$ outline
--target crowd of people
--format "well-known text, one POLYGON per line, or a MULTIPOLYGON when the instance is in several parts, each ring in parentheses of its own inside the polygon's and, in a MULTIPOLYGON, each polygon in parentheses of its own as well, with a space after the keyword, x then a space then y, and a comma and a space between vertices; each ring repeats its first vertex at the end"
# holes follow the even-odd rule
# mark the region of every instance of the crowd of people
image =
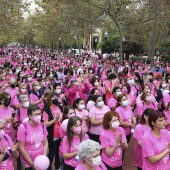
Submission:
POLYGON ((47 170, 52 170, 53 163, 56 170, 122 170, 126 165, 124 162, 124 154, 127 149, 132 136, 135 140, 134 149, 134 164, 138 170, 167 170, 170 166, 170 132, 170 63, 161 59, 154 62, 153 68, 148 60, 142 60, 138 61, 126 60, 122 62, 114 58, 114 54, 89 54, 85 53, 78 57, 70 52, 58 52, 54 50, 50 50, 15 47, 7 47, 0 49, 0 170, 14 170, 14 162, 17 162, 17 170, 24 166, 25 170, 35 170, 34 163, 34 159, 40 155, 45 155, 49 158, 50 164, 47 170))

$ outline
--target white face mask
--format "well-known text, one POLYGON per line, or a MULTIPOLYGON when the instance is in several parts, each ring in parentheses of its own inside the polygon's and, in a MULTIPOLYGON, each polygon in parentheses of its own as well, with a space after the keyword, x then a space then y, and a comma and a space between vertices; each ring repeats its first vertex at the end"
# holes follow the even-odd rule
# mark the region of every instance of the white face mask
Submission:
POLYGON ((29 107, 29 101, 25 102, 24 101, 23 106, 27 108, 29 107))
POLYGON ((29 76, 28 81, 31 81, 32 79, 32 77, 30 77, 29 76))
POLYGON ((126 101, 122 101, 122 105, 124 106, 128 106, 129 102, 128 104, 128 100, 124 100, 126 101))
POLYGON ((120 124, 119 121, 114 121, 116 122, 112 122, 112 127, 113 129, 117 129, 118 128, 120 124))
POLYGON ((117 96, 118 96, 123 93, 121 92, 116 92, 117 96))
POLYGON ((101 101, 99 102, 98 103, 98 107, 101 107, 105 104, 103 103, 105 102, 101 101))
POLYGON ((94 85, 97 86, 99 85, 99 82, 95 82, 94 85))
POLYGON ((162 84, 162 87, 165 88, 167 87, 167 84, 162 84))
POLYGON ((97 157, 92 159, 93 165, 94 166, 99 166, 101 163, 101 156, 99 156, 97 157))

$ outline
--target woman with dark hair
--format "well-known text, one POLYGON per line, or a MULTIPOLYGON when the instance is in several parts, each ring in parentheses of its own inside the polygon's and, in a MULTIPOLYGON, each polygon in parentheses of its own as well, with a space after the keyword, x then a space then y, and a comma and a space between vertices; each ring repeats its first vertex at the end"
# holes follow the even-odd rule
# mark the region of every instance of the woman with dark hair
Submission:
POLYGON ((129 106, 133 107, 134 105, 134 103, 132 103, 131 92, 130 94, 131 90, 131 89, 129 85, 128 84, 124 84, 122 87, 122 93, 126 95, 127 97, 127 101, 128 99, 129 106))
POLYGON ((93 101, 94 95, 99 95, 99 93, 100 93, 98 88, 93 88, 90 93, 90 96, 88 97, 87 104, 87 109, 90 110, 94 105, 94 99, 93 101))
POLYGON ((82 133, 82 120, 78 117, 76 116, 74 116, 69 119, 67 127, 67 136, 64 137, 63 140, 61 148, 61 150, 64 160, 64 165, 63 170, 74 170, 76 166, 77 166, 79 162, 75 157, 77 156, 78 148, 79 144, 84 140, 86 140, 88 139, 88 135, 82 133))
POLYGON ((107 80, 104 84, 106 91, 106 103, 108 103, 109 99, 113 97, 114 97, 112 93, 113 92, 113 88, 117 86, 119 86, 119 80, 117 78, 116 74, 112 73, 111 73, 108 78, 110 80, 107 80))
POLYGON ((44 109, 43 113, 43 117, 42 119, 47 128, 48 134, 47 139, 48 137, 49 148, 49 152, 48 157, 50 161, 50 168, 49 166, 48 170, 51 170, 51 165, 53 161, 55 155, 55 168, 58 169, 60 168, 60 164, 59 153, 60 140, 59 129, 61 122, 62 113, 59 107, 58 108, 58 103, 57 94, 54 92, 52 92, 47 95, 47 101, 46 106, 44 109))
POLYGON ((90 89, 91 91, 94 87, 95 88, 99 89, 100 95, 103 95, 103 91, 104 93, 103 88, 104 87, 101 87, 99 82, 99 78, 98 78, 95 76, 93 76, 91 80, 91 85, 90 89))
POLYGON ((80 117, 82 120, 82 127, 83 133, 87 133, 89 129, 88 127, 89 125, 88 126, 89 122, 89 120, 88 116, 89 118, 89 114, 88 112, 85 108, 85 104, 84 99, 80 98, 78 98, 74 101, 73 106, 75 109, 76 116, 80 117))
POLYGON ((64 107, 63 111, 62 122, 66 119, 69 119, 71 117, 76 116, 75 109, 73 106, 68 106, 64 107))
POLYGON ((94 98, 94 103, 95 101, 94 107, 91 108, 89 112, 90 126, 91 124, 90 129, 89 138, 97 142, 99 142, 99 135, 100 135, 102 130, 103 130, 102 124, 104 115, 109 111, 110 111, 109 107, 105 105, 104 106, 104 102, 102 96, 98 95, 95 95, 94 98))
POLYGON ((155 109, 150 108, 146 108, 141 117, 140 124, 138 124, 135 128, 135 130, 133 136, 135 139, 134 154, 134 163, 138 170, 142 170, 142 168, 143 160, 141 159, 142 151, 142 145, 141 141, 144 134, 150 129, 148 121, 148 118, 149 114, 155 109))
POLYGON ((24 165, 25 163, 25 170, 34 170, 34 162, 33 162, 36 157, 40 155, 47 155, 48 151, 48 147, 47 132, 46 128, 42 122, 41 121, 41 115, 42 115, 41 111, 39 107, 35 105, 34 106, 30 105, 28 108, 28 116, 29 120, 21 124, 17 132, 17 137, 19 149, 21 156, 21 161, 24 165))
POLYGON ((129 105, 127 98, 125 94, 120 94, 117 98, 117 100, 120 106, 117 107, 115 111, 119 114, 120 120, 120 124, 123 128, 125 131, 127 142, 128 144, 131 138, 131 131, 136 125, 136 119, 133 112, 131 107, 129 105))
POLYGON ((123 128, 118 126, 120 125, 119 119, 119 114, 113 111, 109 111, 104 115, 103 122, 102 124, 104 129, 101 133, 100 136, 100 140, 102 148, 102 159, 105 165, 108 170, 122 170, 122 158, 123 150, 127 150, 128 146, 125 133, 123 128))
POLYGON ((148 122, 151 129, 146 132, 142 138, 142 146, 143 160, 143 164, 142 169, 145 170, 165 169, 168 170, 170 166, 170 159, 169 155, 170 151, 170 138, 169 131, 165 130, 165 116, 163 112, 157 111, 153 110, 155 111, 150 112, 148 119, 148 122))

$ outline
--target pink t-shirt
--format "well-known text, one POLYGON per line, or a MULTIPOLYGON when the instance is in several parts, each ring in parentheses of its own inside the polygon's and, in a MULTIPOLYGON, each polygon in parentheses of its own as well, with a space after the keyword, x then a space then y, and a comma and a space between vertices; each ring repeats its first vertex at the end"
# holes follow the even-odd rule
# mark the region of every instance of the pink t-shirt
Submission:
POLYGON ((170 161, 169 154, 166 155, 160 160, 154 164, 153 164, 149 161, 148 157, 155 156, 159 154, 165 150, 168 146, 170 139, 169 131, 162 129, 161 132, 161 136, 160 138, 156 138, 150 130, 144 134, 144 136, 142 138, 142 145, 145 147, 142 147, 143 159, 143 164, 142 169, 145 170, 169 170, 170 165, 170 161))
MULTIPOLYGON (((15 112, 13 108, 9 107, 4 108, 0 107, 0 119, 4 121, 6 121, 4 120, 8 117, 11 117, 13 112, 14 114, 15 112)), ((15 129, 13 127, 12 122, 7 122, 4 124, 5 128, 5 133, 9 135, 10 136, 13 141, 14 139, 15 133, 15 129)))
MULTIPOLYGON (((8 159, 2 162, 1 160, 0 165, 0 169, 3 170, 14 170, 13 159, 12 161, 12 156, 9 151, 10 150, 6 149, 6 152, 10 155, 8 159)), ((6 148, 10 147, 11 149, 13 145, 13 143, 10 137, 6 134, 5 135, 6 139, 4 138, 3 137, 0 143, 0 151, 2 148, 2 146, 6 145, 6 148)))
MULTIPOLYGON (((118 107, 117 107, 115 111, 119 114, 121 120, 122 120, 127 123, 131 123, 132 122, 132 118, 134 115, 134 114, 131 107, 130 106, 124 107, 120 106, 118 107)), ((123 127, 124 131, 125 129, 125 134, 128 135, 131 133, 131 127, 123 127)))
POLYGON ((20 107, 16 112, 16 117, 20 125, 22 123, 24 119, 28 117, 27 108, 20 107), (18 112, 18 111, 20 110, 20 116, 18 112))
POLYGON ((88 101, 87 105, 87 109, 90 110, 94 105, 94 101, 90 101, 92 100, 88 101))
MULTIPOLYGON (((102 108, 99 108, 95 106, 90 109, 89 114, 89 118, 94 117, 96 121, 97 120, 102 120, 105 114, 109 111, 110 111, 109 107, 105 105, 104 104, 102 108)), ((98 125, 95 125, 97 126, 91 125, 89 133, 90 132, 92 134, 96 135, 100 135, 100 134, 103 129, 102 124, 98 125)))
POLYGON ((126 137, 124 129, 122 127, 118 127, 116 130, 116 132, 114 133, 108 129, 109 130, 104 130, 102 131, 100 136, 100 140, 102 147, 102 158, 103 162, 110 166, 110 167, 114 168, 122 166, 122 158, 123 150, 121 144, 119 143, 117 147, 116 148, 116 149, 112 156, 109 157, 106 153, 105 149, 108 148, 109 148, 113 147, 116 141, 116 137, 118 134, 122 134, 122 141, 125 142, 126 142, 126 137))
MULTIPOLYGON (((101 165, 100 165, 96 167, 95 166, 95 170, 107 170, 107 169, 102 161, 101 165)), ((81 161, 75 169, 76 170, 86 170, 86 169, 83 165, 81 161)))
POLYGON ((157 106, 159 105, 156 103, 150 102, 149 105, 146 105, 143 101, 141 104, 140 102, 137 106, 136 112, 138 116, 141 116, 143 113, 145 109, 150 108, 154 108, 152 109, 156 110, 159 108, 157 106))
POLYGON ((163 93, 163 100, 164 106, 167 106, 168 102, 170 102, 170 95, 165 93, 163 93))
MULTIPOLYGON (((170 115, 169 111, 164 111, 166 124, 168 122, 170 122, 170 115)), ((170 130, 170 125, 167 125, 166 128, 169 132, 170 130)))
MULTIPOLYGON (((34 126, 30 125, 29 121, 28 121, 24 123, 26 123, 26 128, 24 124, 21 124, 19 128, 18 127, 17 136, 17 140, 20 141, 25 142, 25 150, 29 155, 32 161, 34 161, 34 160, 37 156, 45 154, 44 153, 44 140, 47 136, 47 131, 45 125, 42 123, 38 123, 37 126, 34 126)), ((24 160, 24 159, 21 155, 21 162, 24 163, 26 168, 31 166, 24 160)))
POLYGON ((143 159, 141 159, 142 155, 142 148, 143 147, 139 146, 138 141, 142 141, 142 138, 145 133, 150 129, 144 124, 138 124, 135 128, 135 130, 133 136, 135 139, 134 154, 134 162, 135 166, 142 168, 143 163, 143 159))
MULTIPOLYGON (((62 145, 61 148, 61 152, 64 153, 72 153, 78 151, 78 147, 80 143, 81 143, 80 138, 79 136, 74 136, 72 140, 72 144, 70 149, 68 142, 67 137, 66 135, 63 139, 62 145)), ((76 167, 80 161, 76 161, 74 157, 70 159, 64 159, 64 163, 67 165, 74 167, 76 167)), ((83 138, 83 140, 85 140, 89 139, 88 135, 86 133, 83 138)))
POLYGON ((86 117, 90 116, 89 115, 88 111, 85 109, 81 111, 77 109, 75 109, 76 116, 80 117, 82 120, 82 129, 83 133, 87 133, 89 129, 88 126, 87 122, 85 121, 86 117))
MULTIPOLYGON (((37 96, 32 93, 30 95, 30 102, 33 103, 39 100, 37 96)), ((44 104, 43 102, 42 102, 37 105, 41 110, 43 110, 44 104)))

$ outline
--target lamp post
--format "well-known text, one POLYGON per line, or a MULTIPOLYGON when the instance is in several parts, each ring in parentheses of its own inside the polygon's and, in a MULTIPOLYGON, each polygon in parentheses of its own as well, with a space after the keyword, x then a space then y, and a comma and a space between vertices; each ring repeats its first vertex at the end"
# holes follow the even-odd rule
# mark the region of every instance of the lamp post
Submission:
POLYGON ((98 38, 95 38, 94 43, 95 41, 95 55, 96 53, 97 48, 98 38))
POLYGON ((74 38, 75 44, 75 48, 76 48, 77 36, 75 34, 74 38))
POLYGON ((59 51, 60 49, 61 38, 58 38, 59 45, 59 49, 58 47, 59 51))
POLYGON ((123 53, 122 60, 124 58, 123 47, 123 43, 126 42, 126 39, 123 35, 122 40, 122 55, 123 53))
POLYGON ((108 36, 108 32, 106 31, 104 34, 105 46, 105 53, 106 51, 106 44, 108 36))

